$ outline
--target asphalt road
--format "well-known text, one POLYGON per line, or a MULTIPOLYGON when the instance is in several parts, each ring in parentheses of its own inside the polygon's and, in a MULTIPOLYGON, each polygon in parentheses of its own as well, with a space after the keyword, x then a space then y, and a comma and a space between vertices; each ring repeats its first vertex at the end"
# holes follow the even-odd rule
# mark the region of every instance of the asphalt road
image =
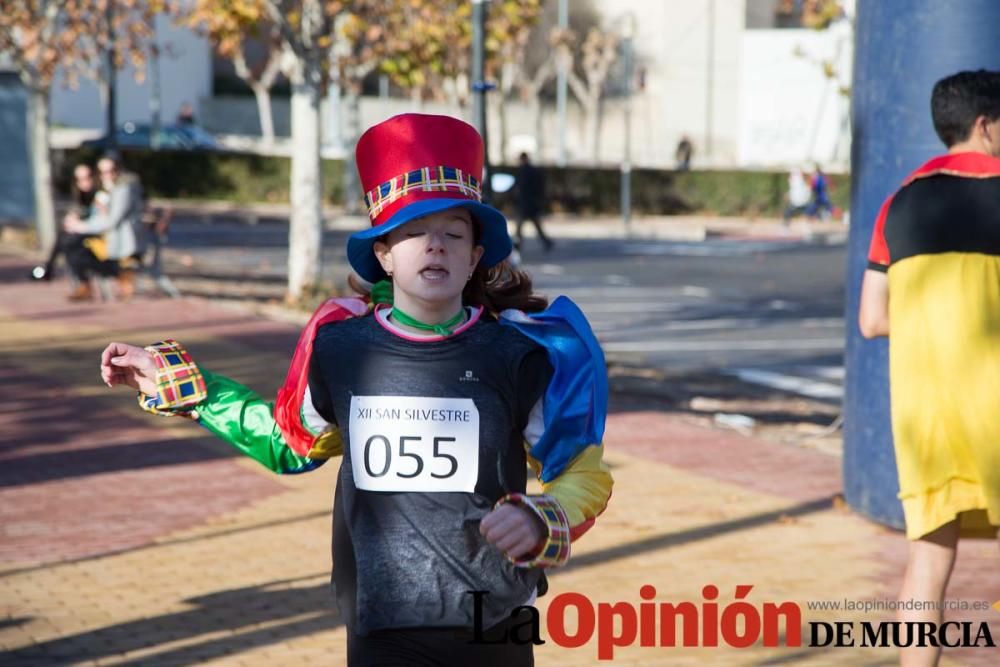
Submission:
MULTIPOLYGON (((561 238, 552 252, 544 254, 537 243, 527 239, 522 266, 534 276, 538 290, 552 297, 562 293, 574 299, 587 314, 611 361, 677 373, 717 372, 824 400, 838 401, 842 376, 845 246, 810 243, 797 239, 710 239, 698 242, 561 238)), ((172 274, 182 291, 211 293, 223 282, 235 296, 275 300, 283 293, 287 258, 287 226, 266 221, 254 226, 219 218, 210 224, 180 217, 172 225, 168 258, 172 274)), ((325 280, 341 282, 347 273, 344 251, 346 232, 332 231, 324 234, 323 269, 325 280)))

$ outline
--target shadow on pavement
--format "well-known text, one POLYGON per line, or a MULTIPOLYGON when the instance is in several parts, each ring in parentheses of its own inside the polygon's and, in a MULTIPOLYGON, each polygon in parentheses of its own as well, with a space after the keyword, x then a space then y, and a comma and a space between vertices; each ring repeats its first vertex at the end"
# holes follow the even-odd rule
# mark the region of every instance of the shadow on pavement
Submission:
POLYGON ((191 441, 180 441, 174 437, 160 440, 151 440, 75 450, 65 450, 51 453, 35 454, 6 459, 0 470, 0 488, 36 484, 72 478, 166 466, 205 462, 213 460, 234 458, 240 455, 236 452, 194 445, 191 441))
POLYGON ((784 517, 798 517, 830 509, 836 497, 832 495, 801 503, 787 508, 752 515, 656 536, 603 549, 571 558, 568 564, 559 571, 566 572, 600 564, 649 551, 675 547, 729 533, 741 531, 776 522, 784 517))
POLYGON ((304 587, 280 587, 317 578, 322 574, 221 591, 183 601, 193 607, 185 610, 123 623, 37 643, 32 646, 0 653, 0 664, 36 665, 67 664, 100 659, 132 652, 155 650, 158 646, 191 640, 208 635, 226 633, 220 637, 207 637, 201 641, 182 646, 172 646, 121 664, 160 664, 179 665, 198 664, 211 659, 238 653, 339 627, 342 623, 335 609, 330 584, 326 583, 304 587))
POLYGON ((286 525, 332 515, 332 510, 323 510, 281 519, 261 522, 239 527, 216 531, 206 534, 179 538, 167 539, 110 552, 106 552, 62 560, 54 563, 48 562, 41 564, 7 570, 0 572, 0 579, 30 572, 45 570, 57 565, 67 565, 99 560, 112 556, 152 550, 164 547, 210 540, 272 527, 286 525))

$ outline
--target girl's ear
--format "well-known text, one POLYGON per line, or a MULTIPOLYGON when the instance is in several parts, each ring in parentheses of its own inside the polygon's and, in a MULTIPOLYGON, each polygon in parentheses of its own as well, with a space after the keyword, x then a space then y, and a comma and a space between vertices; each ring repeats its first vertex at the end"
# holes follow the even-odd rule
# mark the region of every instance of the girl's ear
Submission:
POLYGON ((374 253, 382 268, 385 273, 392 275, 393 270, 393 263, 389 245, 382 241, 376 241, 373 247, 374 253))
POLYGON ((481 245, 477 245, 472 249, 471 260, 471 268, 473 271, 480 261, 485 251, 484 247, 481 245))

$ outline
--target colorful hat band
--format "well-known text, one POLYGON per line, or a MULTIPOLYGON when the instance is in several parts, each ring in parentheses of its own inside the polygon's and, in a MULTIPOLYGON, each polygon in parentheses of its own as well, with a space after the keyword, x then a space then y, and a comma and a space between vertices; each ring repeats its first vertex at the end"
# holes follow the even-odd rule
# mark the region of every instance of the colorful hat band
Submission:
POLYGON ((479 180, 472 176, 456 168, 444 166, 437 166, 418 169, 394 177, 366 193, 364 200, 367 207, 370 219, 374 222, 385 208, 394 202, 414 191, 434 191, 453 192, 476 201, 481 201, 482 195, 479 180))

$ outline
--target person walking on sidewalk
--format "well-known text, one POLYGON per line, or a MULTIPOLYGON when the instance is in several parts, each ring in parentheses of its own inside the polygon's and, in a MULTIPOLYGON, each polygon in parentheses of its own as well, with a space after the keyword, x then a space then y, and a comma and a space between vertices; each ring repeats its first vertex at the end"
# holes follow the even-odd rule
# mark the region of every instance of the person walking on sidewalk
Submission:
POLYGON ((807 208, 808 216, 813 219, 818 218, 825 221, 833 214, 834 208, 829 193, 829 179, 822 170, 821 166, 817 163, 814 168, 814 171, 811 177, 811 189, 812 199, 807 208))
POLYGON ((806 213, 809 211, 812 194, 811 188, 804 175, 801 169, 796 167, 789 172, 788 181, 788 190, 786 195, 787 203, 783 216, 783 223, 785 227, 788 227, 793 217, 800 214, 806 213))
POLYGON ((540 169, 530 162, 529 154, 521 152, 519 159, 519 167, 516 179, 516 200, 518 212, 517 235, 517 245, 519 252, 523 247, 523 228, 526 221, 530 220, 534 226, 546 252, 551 251, 555 244, 550 237, 546 235, 542 223, 543 211, 545 200, 545 190, 544 175, 540 169))
POLYGON ((357 142, 357 163, 372 226, 349 237, 347 252, 352 269, 372 286, 370 298, 331 299, 319 308, 302 333, 283 387, 272 406, 247 388, 194 362, 179 343, 168 340, 145 348, 114 342, 102 352, 102 380, 140 390, 140 406, 158 414, 187 416, 277 473, 300 473, 316 469, 332 457, 342 456, 333 509, 333 577, 337 602, 348 630, 348 665, 464 665, 516 667, 533 664, 533 646, 513 612, 547 590, 544 568, 566 563, 572 542, 590 527, 609 499, 612 479, 601 457, 608 384, 603 354, 579 308, 562 296, 550 305, 532 292, 530 278, 503 263, 513 248, 502 213, 481 203, 482 139, 471 125, 446 116, 402 114, 370 128, 357 142), (541 495, 526 494, 528 464, 543 483, 541 495), (491 642, 507 636, 513 641, 475 644, 478 627, 491 642), (489 591, 477 604, 470 591, 489 591))
MULTIPOLYGON (((859 320, 864 337, 889 336, 892 426, 907 537, 911 540, 900 600, 942 601, 952 572, 959 534, 994 536, 1000 526, 1000 369, 1000 72, 982 71, 957 73, 936 83, 930 100, 935 130, 949 151, 919 167, 883 205, 877 218, 861 293, 859 320)), ((936 665, 940 649, 911 647, 901 650, 902 665, 936 665)), ((902 620, 942 622, 940 610, 902 612, 902 620)))

